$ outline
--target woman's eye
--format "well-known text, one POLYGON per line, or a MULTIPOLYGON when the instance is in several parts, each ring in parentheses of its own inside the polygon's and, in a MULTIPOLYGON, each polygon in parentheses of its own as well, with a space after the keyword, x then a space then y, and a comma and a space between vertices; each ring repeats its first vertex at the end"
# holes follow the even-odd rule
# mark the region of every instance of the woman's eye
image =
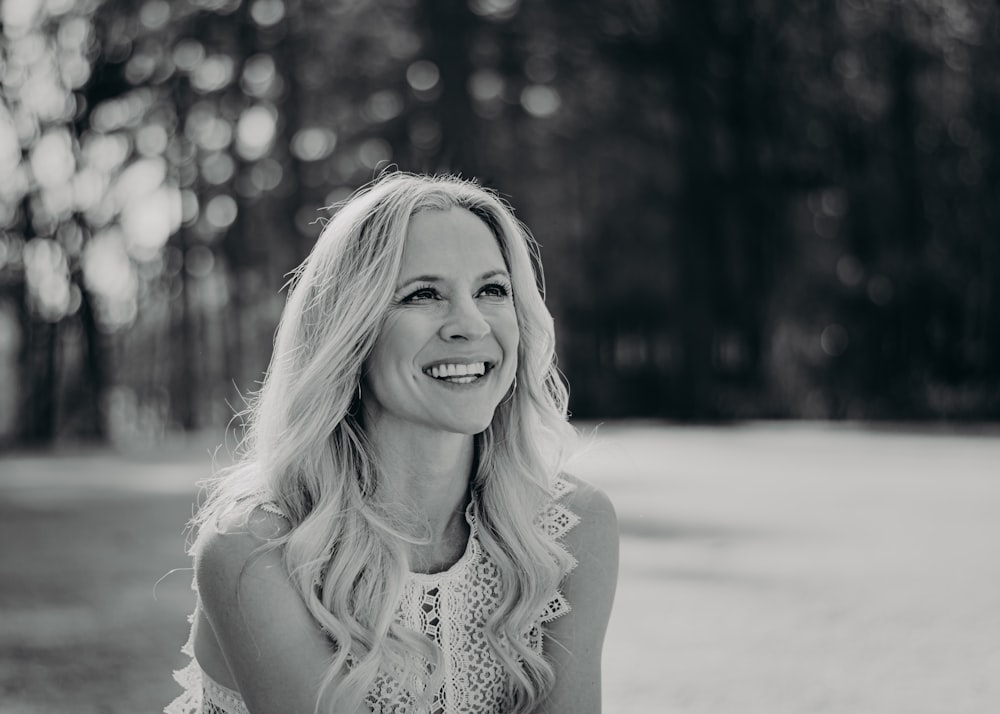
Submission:
POLYGON ((416 302, 432 300, 438 297, 438 294, 436 290, 429 288, 422 288, 408 295, 404 300, 404 302, 416 302))
POLYGON ((510 296, 510 289, 505 285, 498 283, 485 285, 479 293, 488 297, 499 298, 504 298, 510 296))

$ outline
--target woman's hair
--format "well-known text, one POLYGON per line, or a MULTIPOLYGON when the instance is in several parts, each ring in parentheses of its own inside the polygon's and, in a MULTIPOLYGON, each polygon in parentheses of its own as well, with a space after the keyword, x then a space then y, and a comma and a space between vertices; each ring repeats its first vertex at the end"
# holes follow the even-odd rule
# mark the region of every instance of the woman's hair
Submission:
POLYGON ((471 485, 481 545, 498 567, 503 587, 499 605, 486 624, 486 637, 509 674, 517 712, 532 710, 552 686, 552 667, 529 644, 528 637, 569 566, 569 556, 537 524, 574 434, 566 419, 567 393, 555 367, 553 321, 543 301, 543 285, 534 240, 502 199, 471 181, 451 176, 434 177, 395 172, 384 175, 349 198, 325 226, 310 255, 296 271, 278 329, 272 359, 261 389, 249 401, 237 462, 214 478, 193 524, 203 533, 227 513, 245 518, 263 501, 273 502, 287 516, 292 529, 265 547, 283 547, 288 574, 314 617, 328 633, 336 648, 316 711, 334 702, 359 706, 382 673, 391 673, 418 700, 427 700, 439 688, 441 653, 432 641, 393 622, 408 571, 408 545, 421 541, 413 526, 419 520, 402 505, 378 497, 384 485, 361 422, 358 385, 394 293, 410 219, 419 212, 463 207, 484 221, 495 236, 511 277, 520 338, 514 390, 497 408, 489 428, 475 436, 476 459, 471 485))

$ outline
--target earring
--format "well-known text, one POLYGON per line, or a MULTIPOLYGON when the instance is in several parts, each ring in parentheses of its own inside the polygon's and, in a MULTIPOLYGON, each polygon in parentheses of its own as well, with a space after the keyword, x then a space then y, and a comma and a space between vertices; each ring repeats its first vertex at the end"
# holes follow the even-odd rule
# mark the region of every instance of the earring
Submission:
POLYGON ((511 388, 510 388, 508 393, 502 401, 501 403, 505 403, 511 400, 516 392, 517 384, 517 377, 516 373, 515 373, 511 388))
POLYGON ((356 397, 352 402, 347 412, 348 416, 356 416, 360 410, 362 395, 362 388, 360 380, 357 382, 356 397))

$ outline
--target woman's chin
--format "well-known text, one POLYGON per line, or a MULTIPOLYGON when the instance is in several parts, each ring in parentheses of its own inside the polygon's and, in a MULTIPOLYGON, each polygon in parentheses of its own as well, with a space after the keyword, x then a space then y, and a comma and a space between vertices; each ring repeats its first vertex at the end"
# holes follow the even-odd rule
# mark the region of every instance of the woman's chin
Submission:
POLYGON ((441 426, 445 431, 472 436, 480 433, 484 431, 489 427, 493 420, 494 409, 487 412, 482 412, 478 410, 474 413, 452 413, 447 420, 444 420, 441 426))

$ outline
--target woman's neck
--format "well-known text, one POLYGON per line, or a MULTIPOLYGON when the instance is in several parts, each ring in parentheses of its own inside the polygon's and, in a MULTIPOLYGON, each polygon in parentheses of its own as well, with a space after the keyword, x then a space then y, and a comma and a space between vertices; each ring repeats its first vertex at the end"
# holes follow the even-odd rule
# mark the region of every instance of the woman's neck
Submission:
POLYGON ((465 528, 464 513, 469 500, 469 488, 474 458, 473 436, 426 430, 392 430, 375 428, 368 435, 381 476, 385 479, 386 498, 412 506, 415 512, 426 519, 432 540, 442 540, 465 528))

